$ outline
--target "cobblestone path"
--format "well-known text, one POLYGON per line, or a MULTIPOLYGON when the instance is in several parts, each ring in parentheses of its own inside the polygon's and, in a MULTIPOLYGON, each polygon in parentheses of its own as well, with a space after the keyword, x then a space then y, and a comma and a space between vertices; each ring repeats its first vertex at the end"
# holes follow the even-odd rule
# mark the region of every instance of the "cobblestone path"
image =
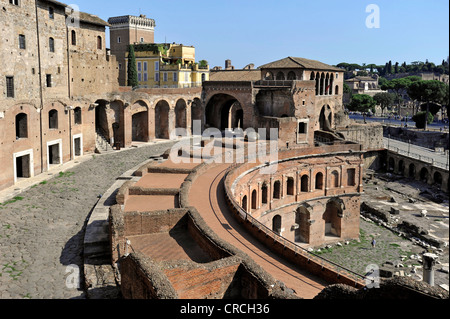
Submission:
POLYGON ((81 272, 85 221, 99 197, 109 188, 120 175, 152 156, 161 154, 171 146, 174 142, 167 142, 104 155, 92 155, 92 159, 84 162, 66 172, 58 174, 24 192, 13 199, 0 204, 0 299, 57 299, 86 298, 83 289, 77 289, 79 268, 81 272))

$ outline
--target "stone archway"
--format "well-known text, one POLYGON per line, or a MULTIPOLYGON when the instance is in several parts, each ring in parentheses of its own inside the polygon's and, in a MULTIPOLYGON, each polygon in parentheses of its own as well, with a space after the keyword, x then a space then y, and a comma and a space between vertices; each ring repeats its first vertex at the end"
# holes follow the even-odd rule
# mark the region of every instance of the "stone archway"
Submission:
POLYGON ((204 128, 204 114, 201 101, 197 98, 195 98, 192 103, 191 106, 191 128, 192 134, 202 135, 201 134, 204 128), (196 121, 200 121, 200 123, 196 123, 198 127, 196 129, 195 123, 196 121))
POLYGON ((144 112, 139 112, 132 115, 132 141, 148 142, 148 111, 142 111, 144 112))
POLYGON ((332 199, 327 202, 326 206, 325 211, 322 216, 324 224, 324 236, 334 236, 341 237, 341 230, 343 213, 345 209, 343 202, 339 199, 332 199))
POLYGON ((131 123, 132 125, 131 129, 132 133, 131 135, 132 141, 139 142, 149 142, 149 109, 147 104, 143 101, 139 100, 134 103, 130 108, 131 115, 132 119, 131 123))
POLYGON ((310 243, 310 237, 311 225, 309 221, 311 217, 312 207, 307 204, 303 204, 302 206, 298 207, 295 213, 295 235, 294 233, 295 242, 306 243, 310 243))
POLYGON ((226 94, 219 93, 210 98, 209 102, 206 105, 205 110, 206 128, 217 128, 221 130, 229 129, 237 122, 243 122, 244 113, 237 112, 243 109, 242 108, 241 103, 234 97, 230 95, 226 94), (235 123, 233 123, 233 119, 235 119, 235 123))
POLYGON ((324 105, 321 110, 319 118, 319 122, 320 130, 327 131, 331 131, 332 129, 332 111, 330 106, 328 105, 324 105))
POLYGON ((156 104, 155 109, 155 138, 160 139, 168 139, 170 138, 169 125, 169 117, 170 107, 168 102, 164 100, 161 100, 156 104))
POLYGON ((272 222, 272 231, 281 236, 282 232, 282 217, 279 215, 277 215, 273 217, 272 222))
POLYGON ((177 101, 175 108, 175 122, 176 136, 184 136, 188 133, 186 132, 187 126, 187 106, 185 100, 181 99, 177 101))

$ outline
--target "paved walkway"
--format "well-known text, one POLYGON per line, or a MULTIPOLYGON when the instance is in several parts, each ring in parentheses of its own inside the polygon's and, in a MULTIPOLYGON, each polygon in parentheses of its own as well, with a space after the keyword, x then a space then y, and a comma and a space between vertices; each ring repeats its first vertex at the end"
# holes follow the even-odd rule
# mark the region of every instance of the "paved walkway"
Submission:
POLYGON ((86 220, 98 200, 98 196, 105 193, 123 173, 145 161, 151 156, 160 155, 175 143, 166 141, 161 143, 150 143, 133 148, 102 155, 88 155, 30 179, 25 180, 8 189, 0 192, 0 241, 0 299, 59 299, 86 298, 83 290, 77 288, 83 264, 83 248, 86 220))
POLYGON ((296 291, 297 295, 303 298, 311 299, 317 295, 327 284, 324 280, 312 275, 279 257, 250 235, 246 231, 234 218, 229 210, 225 200, 223 179, 226 170, 229 164, 222 164, 210 169, 196 179, 191 188, 189 198, 189 204, 196 207, 201 216, 212 230, 220 237, 244 252, 276 279, 281 281, 296 291), (205 200, 205 194, 208 194, 208 200, 205 200))
POLYGON ((431 163, 431 160, 434 160, 436 165, 443 168, 449 169, 448 153, 442 152, 436 152, 426 148, 417 145, 411 144, 396 140, 387 138, 384 138, 384 144, 385 148, 390 150, 409 157, 423 160, 431 163))

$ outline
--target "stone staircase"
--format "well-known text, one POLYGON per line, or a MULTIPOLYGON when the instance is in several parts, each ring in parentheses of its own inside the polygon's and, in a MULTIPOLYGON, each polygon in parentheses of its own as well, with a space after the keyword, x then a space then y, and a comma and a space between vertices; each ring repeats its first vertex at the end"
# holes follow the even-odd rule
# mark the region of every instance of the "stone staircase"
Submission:
POLYGON ((113 151, 113 147, 111 146, 107 140, 99 130, 97 130, 96 133, 96 151, 101 154, 113 151))

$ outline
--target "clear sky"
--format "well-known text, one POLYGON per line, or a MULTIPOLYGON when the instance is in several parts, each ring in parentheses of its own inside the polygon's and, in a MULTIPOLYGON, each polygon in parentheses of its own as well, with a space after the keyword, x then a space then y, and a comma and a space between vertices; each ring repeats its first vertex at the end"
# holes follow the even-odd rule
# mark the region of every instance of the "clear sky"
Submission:
POLYGON ((449 0, 189 0, 75 0, 66 4, 76 4, 82 11, 97 15, 104 20, 114 16, 143 14, 156 21, 155 42, 172 42, 196 46, 196 61, 203 59, 209 61, 211 67, 224 65, 225 59, 231 59, 235 68, 241 68, 250 63, 254 63, 256 67, 289 56, 308 58, 335 65, 341 62, 375 64, 384 64, 390 60, 401 63, 427 60, 439 64, 449 56, 449 0), (367 28, 366 21, 374 12, 366 12, 366 7, 373 3, 379 7, 379 28, 367 28))

